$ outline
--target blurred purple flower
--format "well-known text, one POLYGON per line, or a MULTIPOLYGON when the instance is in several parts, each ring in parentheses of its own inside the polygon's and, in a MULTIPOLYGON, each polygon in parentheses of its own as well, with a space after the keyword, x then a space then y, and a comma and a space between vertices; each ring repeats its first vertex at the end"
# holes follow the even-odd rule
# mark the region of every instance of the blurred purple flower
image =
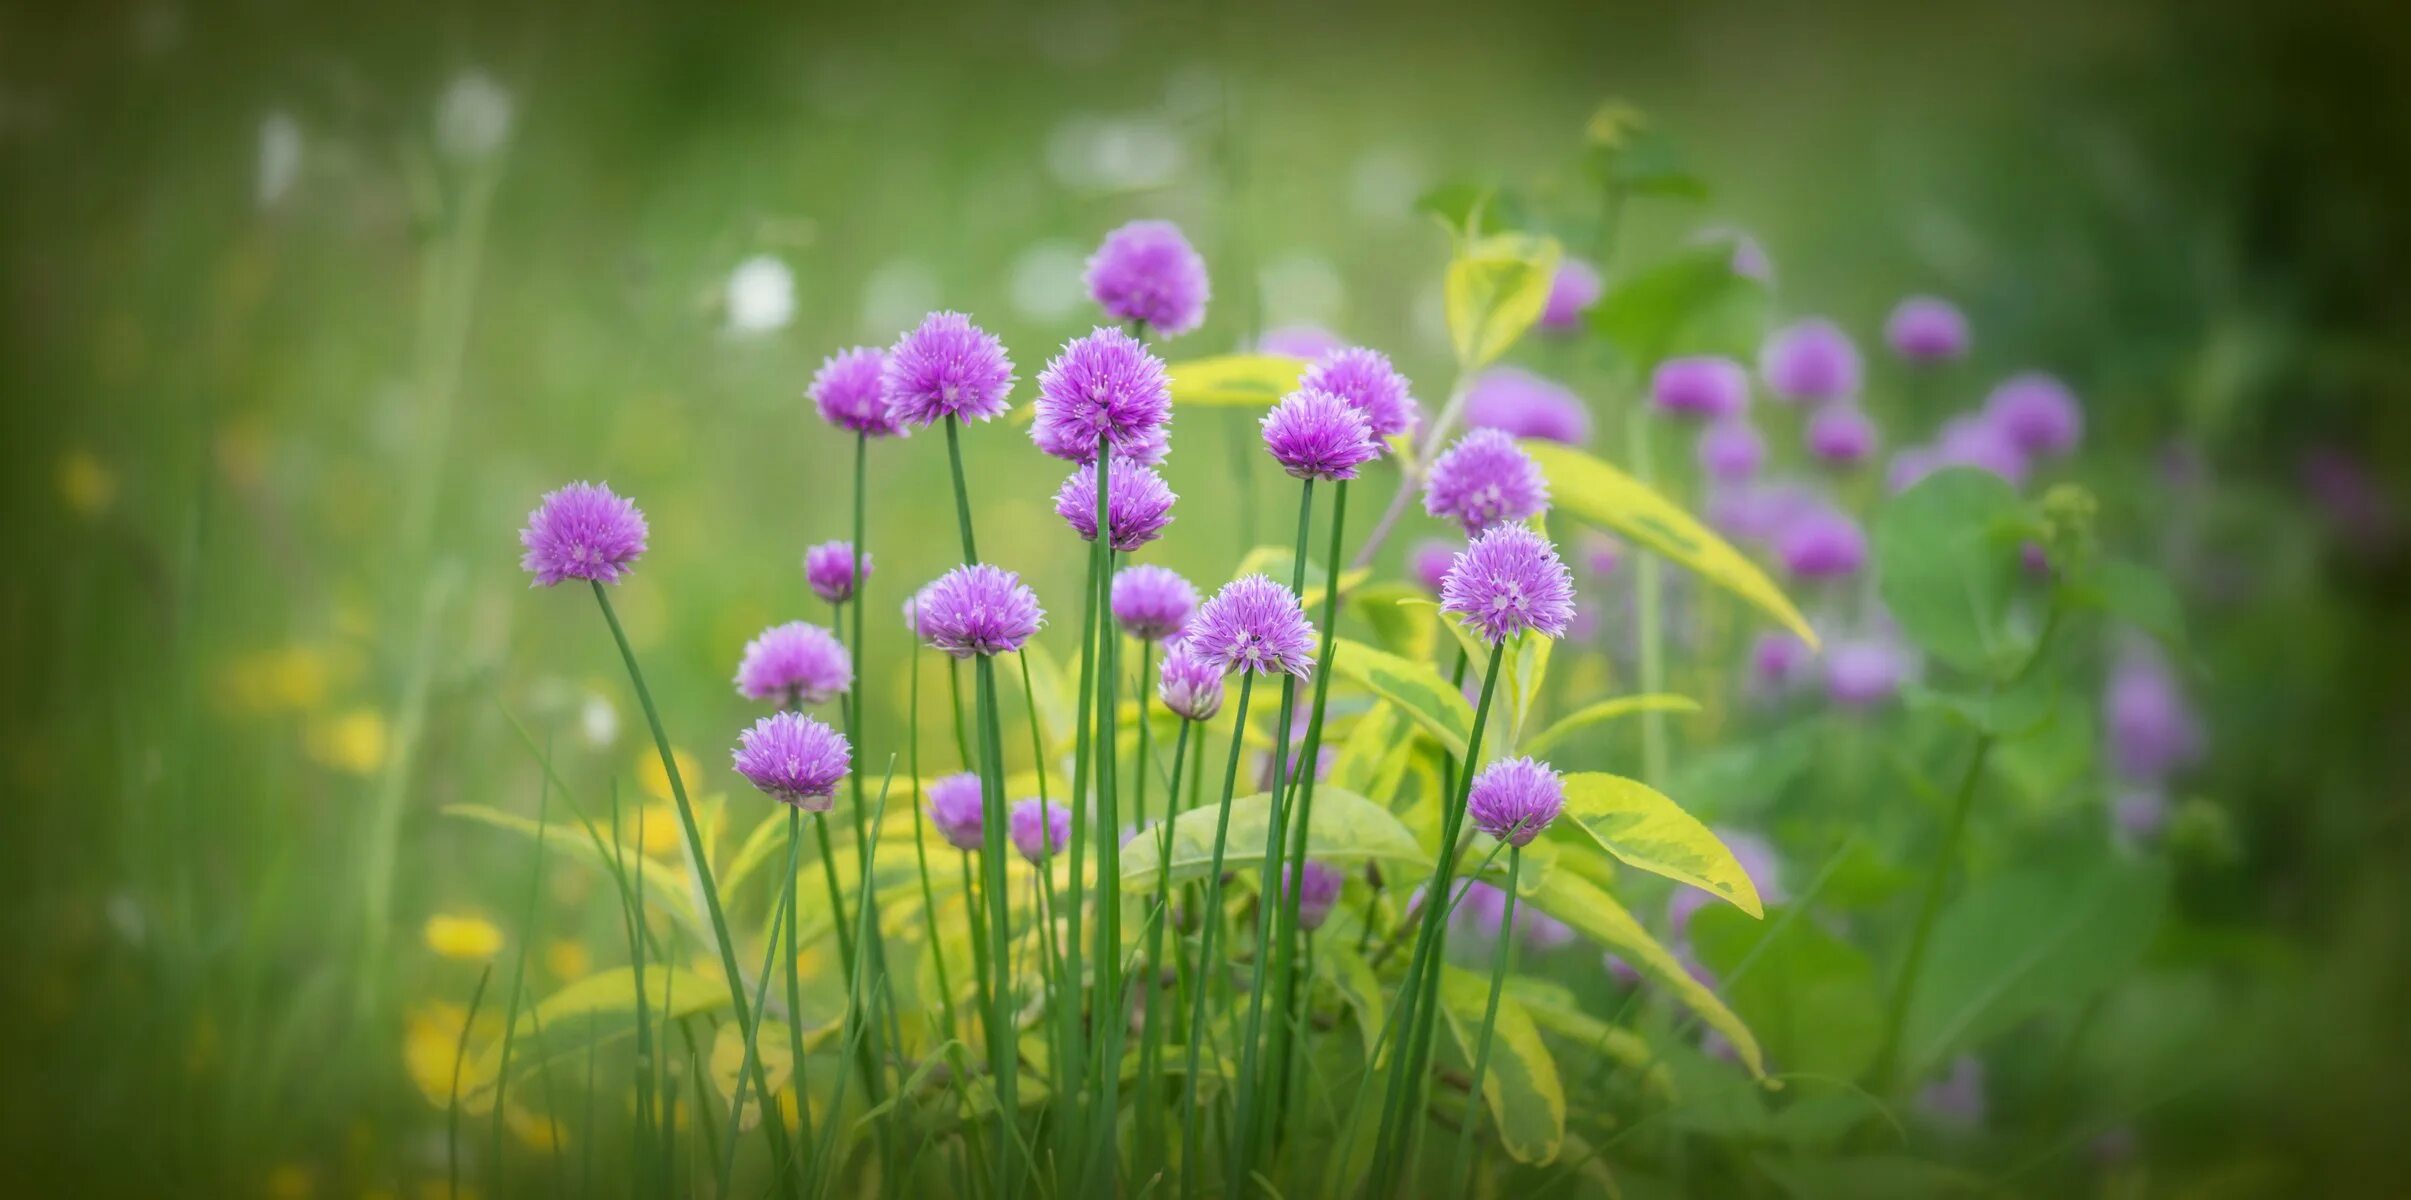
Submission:
POLYGON ((733 683, 741 696, 757 701, 768 700, 790 707, 822 704, 849 689, 852 679, 848 652, 827 629, 802 621, 792 621, 768 628, 745 646, 733 683))
POLYGON ((1877 432, 1873 423, 1855 403, 1840 402, 1821 406, 1808 422, 1804 434, 1804 443, 1812 455, 1827 463, 1842 466, 1859 464, 1871 456, 1877 444, 1877 432))
POLYGON ((1659 411, 1671 415, 1714 419, 1736 416, 1746 410, 1750 394, 1748 374, 1735 360, 1719 356, 1693 356, 1667 359, 1656 368, 1651 379, 1651 401, 1659 411))
POLYGON ((524 552, 519 566, 534 575, 534 586, 552 587, 569 578, 616 585, 646 548, 648 529, 644 516, 631 501, 618 496, 603 484, 576 482, 544 495, 519 536, 524 552))
POLYGON ((962 422, 986 421, 1006 413, 1014 379, 1013 365, 1001 342, 957 312, 941 311, 929 314, 918 328, 903 334, 887 354, 881 385, 891 420, 902 427, 925 427, 951 416, 962 422))
MULTIPOLYGON (((1176 498, 1153 469, 1116 456, 1108 465, 1107 522, 1114 551, 1133 552, 1159 536, 1172 519, 1171 510, 1176 498)), ((1058 489, 1055 512, 1086 541, 1094 541, 1097 535, 1096 513, 1097 467, 1093 462, 1077 469, 1058 489)))
POLYGON ((2203 734, 2169 664, 2155 649, 2138 639, 2121 649, 2112 666, 2103 703, 2113 767, 2122 778, 2135 783, 2155 784, 2200 757, 2203 734))
POLYGON ((836 787, 851 767, 850 747, 844 737, 819 720, 793 712, 780 712, 762 718, 742 734, 732 756, 735 769, 759 790, 784 803, 812 812, 827 812, 832 806, 836 787))
POLYGON ((1984 415, 1956 417, 1944 424, 1932 452, 1932 469, 1955 466, 1964 466, 1992 473, 2016 487, 2022 487, 2030 467, 2027 452, 1996 423, 1984 415))
POLYGON ((1258 674, 1287 673, 1304 679, 1312 676, 1314 627, 1307 619, 1296 594, 1262 574, 1250 574, 1225 585, 1202 606, 1185 633, 1183 643, 1205 660, 1220 664, 1227 671, 1246 671, 1258 674))
POLYGON ((1804 641, 1788 631, 1770 630, 1759 634, 1754 642, 1751 657, 1751 670, 1754 681, 1762 688, 1776 692, 1787 690, 1801 682, 1813 660, 1813 653, 1804 641))
POLYGON ((1995 432, 2025 456, 2055 457, 2073 451, 2081 438, 2083 418, 2077 399, 2064 383, 2049 374, 2030 372, 2011 377, 1995 388, 1985 401, 1983 416, 1995 432))
POLYGON ((1536 438, 1578 446, 1587 442, 1590 432, 1590 415, 1580 398, 1559 384, 1517 367, 1491 367, 1472 378, 1465 397, 1464 420, 1469 429, 1495 429, 1517 438, 1536 438))
POLYGON ((1260 421, 1266 448, 1290 476, 1308 480, 1348 480, 1356 478, 1357 467, 1381 453, 1366 417, 1341 397, 1319 390, 1301 389, 1286 396, 1260 421))
POLYGON ((1151 564, 1127 567, 1115 573, 1110 590, 1110 607, 1114 618, 1128 635, 1147 641, 1162 641, 1181 632, 1200 599, 1194 587, 1174 570, 1151 564))
POLYGON ((1900 302, 1889 314, 1885 327, 1885 339, 1896 355, 1913 363, 1933 363, 1959 358, 1967 352, 1970 342, 1969 328, 1964 314, 1949 301, 1930 296, 1911 296, 1900 302))
POLYGON ((1755 427, 1745 418, 1734 417, 1715 421, 1700 432, 1695 449, 1699 465, 1709 476, 1728 483, 1745 481, 1755 476, 1764 464, 1767 454, 1766 444, 1755 427))
POLYGON ((1335 351, 1315 361, 1301 376, 1298 390, 1327 392, 1348 403, 1364 417, 1379 450, 1383 440, 1407 432, 1415 423, 1419 415, 1408 381, 1395 370, 1387 356, 1371 349, 1351 348, 1335 351))
POLYGON ((1904 652, 1888 640, 1868 638, 1833 643, 1825 652, 1827 694, 1834 703, 1847 708, 1866 709, 1884 703, 1896 695, 1907 677, 1908 665, 1904 652))
POLYGON ((1604 578, 1613 574, 1621 563, 1624 550, 1622 543, 1612 535, 1596 530, 1586 530, 1581 536, 1581 547, 1585 566, 1594 577, 1604 578))
POLYGON ((1536 465, 1507 433, 1493 428, 1469 431, 1432 463, 1424 487, 1424 509, 1429 515, 1455 521, 1471 536, 1496 526, 1524 521, 1545 511, 1549 497, 1547 480, 1536 465))
POLYGON ((983 792, 978 775, 966 771, 945 776, 933 781, 928 788, 928 814, 944 840, 959 850, 975 852, 982 848, 984 824, 983 792))
POLYGON ((1437 594, 1443 585, 1448 570, 1456 554, 1464 548, 1464 542, 1435 538, 1422 541, 1416 545, 1411 558, 1411 567, 1417 580, 1427 590, 1437 594))
POLYGON ((1785 327, 1770 337, 1761 351, 1760 372, 1772 392, 1780 398, 1795 401, 1823 401, 1849 399, 1858 395, 1861 385, 1861 365, 1856 347, 1838 325, 1821 318, 1809 318, 1785 327))
POLYGON ((1570 331, 1580 326, 1583 316, 1603 295, 1603 286, 1600 274, 1593 264, 1581 258, 1568 257, 1563 259, 1554 277, 1539 323, 1542 329, 1554 332, 1570 331))
POLYGON ((1072 815, 1067 807, 1035 798, 1025 798, 1014 805, 1010 812, 1010 840, 1019 854, 1033 865, 1041 864, 1054 853, 1061 850, 1068 841, 1072 815))
POLYGON ((1016 652, 1043 623, 1044 613, 1032 591, 1011 571, 988 564, 970 564, 953 569, 923 589, 922 635, 935 647, 960 659, 1016 652))
POLYGON ((1503 525, 1481 534, 1454 561, 1442 589, 1442 612, 1460 615, 1481 636, 1495 645, 1528 628, 1551 638, 1562 637, 1572 614, 1573 590, 1569 573, 1549 540, 1521 525, 1503 525))
POLYGON ((1200 325, 1211 293, 1206 264, 1174 223, 1158 220, 1139 220, 1111 231, 1087 264, 1085 279, 1092 298, 1115 320, 1140 323, 1147 333, 1174 338, 1200 325))
POLYGON ((1032 433, 1034 443, 1046 454, 1082 465, 1095 462, 1101 443, 1109 443, 1113 454, 1149 465, 1160 462, 1167 451, 1171 401, 1165 365, 1141 342, 1118 329, 1100 328, 1071 342, 1040 372, 1032 433))
POLYGON ((1831 579, 1855 574, 1863 566, 1867 553, 1866 537, 1854 520, 1837 510, 1820 506, 1798 515, 1775 534, 1775 551, 1791 574, 1802 579, 1831 579))
POLYGON ((871 555, 862 554, 860 564, 863 580, 855 577, 855 548, 850 541, 836 540, 808 547, 803 563, 806 580, 811 590, 824 601, 833 604, 842 604, 851 599, 872 571, 871 555))

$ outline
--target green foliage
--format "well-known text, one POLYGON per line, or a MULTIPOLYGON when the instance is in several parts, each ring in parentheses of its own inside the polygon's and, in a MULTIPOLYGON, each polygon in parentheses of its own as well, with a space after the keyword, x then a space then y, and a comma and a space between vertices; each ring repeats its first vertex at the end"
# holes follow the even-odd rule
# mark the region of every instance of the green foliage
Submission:
MULTIPOLYGON (((1542 1165, 1555 1159, 1563 1143, 1566 1121, 1566 1096, 1554 1061, 1529 1013, 1511 996, 1501 996, 1496 1016, 1491 1055, 1484 1078, 1484 1097, 1504 1149, 1517 1161, 1542 1165)), ((1461 1051, 1471 1058, 1489 993, 1489 979, 1454 967, 1443 967, 1439 988, 1442 1014, 1461 1051)))
POLYGON ((2017 580, 2019 543, 2033 530, 2031 522, 2010 485, 1989 473, 1959 467, 1936 472, 1893 499, 1876 520, 1873 541, 1879 590, 1891 616, 1920 649, 1961 670, 1989 677, 2004 676, 2022 660, 2027 647, 2008 625, 2010 599, 2017 580))
POLYGON ((1769 298, 1763 284, 1733 271, 1731 247, 1721 242, 1687 248, 1621 282, 1590 310, 1587 319, 1591 333, 1611 346, 1633 376, 1644 374, 1666 358, 1688 354, 1719 354, 1743 357, 1753 354, 1763 330, 1769 298))
POLYGON ((1745 919, 1740 913, 1711 906, 1694 914, 1688 930, 1700 959, 1720 981, 1720 991, 1762 1041, 1769 1056, 1786 1070, 1854 1079, 1871 1064, 1881 1041, 1882 998, 1872 965, 1864 953, 1825 929, 1813 915, 1793 908, 1775 908, 1761 921, 1745 919))
POLYGON ((1444 292, 1446 315, 1460 371, 1476 369, 1503 354, 1536 323, 1544 308, 1563 252, 1552 238, 1503 233, 1470 237, 1462 243, 1447 269, 1444 292))

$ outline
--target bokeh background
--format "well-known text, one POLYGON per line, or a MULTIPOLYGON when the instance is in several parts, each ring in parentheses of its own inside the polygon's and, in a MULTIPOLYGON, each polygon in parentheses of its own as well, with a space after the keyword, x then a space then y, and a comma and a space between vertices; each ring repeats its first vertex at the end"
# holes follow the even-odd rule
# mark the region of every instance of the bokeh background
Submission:
MULTIPOLYGON (((1713 188, 1704 201, 1635 206, 1610 273, 1714 226, 1748 231, 1776 262, 1780 311, 1831 314, 1868 342, 1903 293, 1947 294, 1971 314, 1978 350, 1934 395, 1885 399, 1892 418, 1929 427, 2011 369, 2048 366, 2085 397, 2089 442, 2071 474, 2101 496, 2105 539, 2170 574, 2189 609, 2188 681, 2212 745, 2184 786, 2224 817, 2218 845, 2180 875, 2181 932, 2161 941, 2225 991, 2166 999, 2189 1056, 2226 1067, 2154 1101, 2155 1194, 2399 1193, 2407 1003, 2403 745, 2411 744, 2403 463, 2411 460, 2411 256, 2411 27, 2385 3, 1487 4, 316 5, 150 1, 0 8, 0 788, 0 1141, 28 1189, 303 1195, 441 1160, 441 1115, 412 1084, 414 1006, 462 1001, 475 974, 423 944, 432 913, 513 914, 526 845, 437 814, 444 803, 532 804, 537 771, 514 717, 581 781, 644 795, 641 728, 589 605, 525 587, 513 534, 537 493, 570 478, 606 478, 651 515, 653 549, 619 601, 679 739, 708 779, 746 709, 724 684, 737 646, 766 622, 811 611, 796 563, 805 544, 843 535, 845 443, 812 419, 800 390, 826 352, 887 341, 933 306, 967 309, 1011 346, 1025 378, 1092 319, 1077 272, 1102 232, 1140 215, 1180 221, 1214 270, 1216 304, 1175 355, 1227 351, 1266 327, 1309 322, 1390 351, 1431 400, 1449 373, 1437 286, 1447 240, 1413 201, 1447 180, 1512 181, 1546 199, 1567 191, 1583 120, 1609 96, 1650 112, 1713 188)), ((1184 422, 1166 475, 1190 506, 1157 560, 1216 580, 1248 545, 1278 540, 1288 487, 1251 455, 1245 424, 1211 413, 1184 422)), ((984 534, 1048 596, 1068 596, 1080 569, 1048 509, 1058 472, 1001 426, 969 444, 984 534)), ((932 437, 877 448, 870 541, 888 580, 927 579, 951 560, 942 445, 932 437)), ((544 969, 567 979, 617 918, 561 884, 544 969)), ((878 611, 870 676, 901 679, 905 639, 878 611)), ((892 737, 902 712, 872 712, 871 739, 892 737)), ((1626 398, 1588 394, 1604 430, 1626 398)))

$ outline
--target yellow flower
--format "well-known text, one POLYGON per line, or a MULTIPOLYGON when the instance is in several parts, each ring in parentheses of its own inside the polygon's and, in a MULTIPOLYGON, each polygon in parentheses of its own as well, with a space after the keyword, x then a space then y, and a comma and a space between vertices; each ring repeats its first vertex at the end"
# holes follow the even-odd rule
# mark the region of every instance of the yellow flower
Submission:
POLYGON ((481 961, 492 959, 504 945, 504 935, 493 923, 475 915, 437 914, 429 918, 424 928, 424 936, 427 946, 440 956, 454 960, 481 961))
POLYGON ((266 1178, 264 1190, 270 1200, 307 1200, 315 1191, 314 1174, 306 1166, 288 1163, 274 1168, 266 1178))
POLYGON ((634 832, 634 841, 640 852, 649 856, 658 857, 676 853, 683 843, 684 836, 682 824, 675 808, 669 804, 648 804, 639 810, 634 832))
POLYGON ((587 975, 592 969, 592 954, 582 942, 563 939, 549 943, 545 953, 545 962, 548 970, 557 978, 564 982, 574 981, 587 975))
MULTIPOLYGON (((649 748, 640 754, 636 767, 637 778, 644 791, 658 800, 671 801, 674 797, 657 751, 649 748)), ((699 778, 697 763, 682 749, 673 747, 672 754, 681 780, 690 785, 699 778)))
POLYGON ((218 691, 226 707, 237 712, 256 713, 309 710, 322 706, 331 688, 335 670, 329 655, 315 647, 298 644, 247 653, 229 662, 220 672, 218 691))
POLYGON ((89 519, 104 516, 112 506, 117 490, 117 475, 88 451, 76 448, 62 456, 57 466, 57 484, 66 507, 76 515, 89 519))
POLYGON ((361 708, 314 720, 306 733, 305 744, 311 757, 323 765, 352 774, 366 776, 374 773, 385 764, 389 748, 388 730, 383 717, 375 709, 361 708))
MULTIPOLYGON (((453 1087, 456 1061, 460 1061, 462 1031, 469 1014, 463 1005, 431 1000, 413 1007, 406 1019, 402 1056, 407 1073, 429 1103, 440 1110, 449 1107, 453 1087)), ((489 1010, 480 1014, 467 1050, 467 1060, 460 1063, 463 1112, 490 1112, 492 1091, 483 1091, 482 1103, 474 1074, 481 1039, 489 1041, 500 1033, 501 1019, 489 1010)))
POLYGON ((566 1143, 565 1135, 557 1118, 535 1114, 515 1104, 506 1103, 504 1110, 504 1123, 523 1146, 536 1150, 549 1150, 566 1143))

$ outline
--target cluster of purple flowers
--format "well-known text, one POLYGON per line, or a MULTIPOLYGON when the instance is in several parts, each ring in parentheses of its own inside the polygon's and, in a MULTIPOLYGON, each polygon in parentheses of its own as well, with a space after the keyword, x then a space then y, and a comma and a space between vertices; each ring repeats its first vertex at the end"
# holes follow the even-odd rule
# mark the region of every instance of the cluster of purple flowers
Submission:
POLYGON ((1948 467, 1968 467, 1993 473, 2015 486, 2022 486, 2037 462, 2071 454, 2082 440, 2083 412, 2072 390, 2054 377, 2037 371, 2011 376, 1994 389, 1978 410, 1946 420, 1931 443, 1904 448, 1894 456, 1886 478, 1893 491, 1904 490, 1932 472, 1948 467))

